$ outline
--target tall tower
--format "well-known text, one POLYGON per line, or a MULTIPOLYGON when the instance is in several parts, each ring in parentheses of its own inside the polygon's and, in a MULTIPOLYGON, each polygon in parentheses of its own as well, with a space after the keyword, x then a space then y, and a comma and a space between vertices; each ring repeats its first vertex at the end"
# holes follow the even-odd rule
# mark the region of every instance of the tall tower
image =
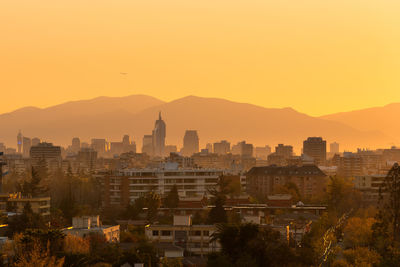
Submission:
POLYGON ((155 126, 153 132, 153 140, 154 156, 156 156, 163 157, 165 153, 165 145, 166 129, 166 125, 161 116, 161 112, 159 112, 159 119, 155 122, 155 126))
POLYGON ((17 136, 17 143, 18 153, 21 154, 22 152, 22 147, 23 137, 21 132, 19 129, 19 132, 17 136))

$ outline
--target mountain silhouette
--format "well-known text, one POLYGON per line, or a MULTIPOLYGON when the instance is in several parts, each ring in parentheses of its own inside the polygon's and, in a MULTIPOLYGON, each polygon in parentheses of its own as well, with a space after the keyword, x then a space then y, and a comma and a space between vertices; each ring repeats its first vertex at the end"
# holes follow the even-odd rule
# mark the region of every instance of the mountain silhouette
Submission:
POLYGON ((160 110, 167 126, 167 143, 181 146, 184 133, 188 129, 193 129, 198 131, 202 148, 208 142, 213 142, 225 139, 233 143, 244 140, 255 145, 267 145, 274 146, 279 143, 290 144, 297 148, 298 152, 303 140, 310 136, 321 136, 329 142, 335 141, 340 143, 342 148, 349 149, 354 149, 358 147, 386 147, 394 141, 388 134, 384 134, 374 128, 364 129, 325 117, 321 118, 314 117, 298 112, 291 108, 266 108, 250 104, 233 102, 223 99, 188 96, 169 102, 165 102, 149 96, 139 95, 117 98, 103 97, 87 100, 69 102, 59 105, 42 109, 31 107, 20 109, 10 113, 0 115, 0 123, 1 127, 0 142, 4 142, 9 146, 16 147, 16 134, 20 128, 24 136, 41 138, 42 140, 64 145, 70 144, 73 137, 80 137, 82 141, 90 142, 90 138, 105 138, 110 141, 120 141, 124 134, 130 134, 138 144, 138 151, 140 151, 142 138, 145 133, 150 135, 160 110))

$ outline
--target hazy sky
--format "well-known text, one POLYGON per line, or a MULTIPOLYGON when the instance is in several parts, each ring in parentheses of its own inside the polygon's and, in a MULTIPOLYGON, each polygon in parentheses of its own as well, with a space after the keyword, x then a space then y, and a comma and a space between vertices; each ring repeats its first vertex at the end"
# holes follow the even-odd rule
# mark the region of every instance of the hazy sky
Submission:
POLYGON ((44 107, 68 101, 105 95, 110 96, 121 96, 133 94, 148 94, 167 101, 188 95, 218 97, 270 107, 292 107, 299 111, 314 115, 324 114, 386 104, 400 101, 400 1, 393 0, 171 0, 0 0, 0 76, 1 100, 0 113, 29 105, 44 107))

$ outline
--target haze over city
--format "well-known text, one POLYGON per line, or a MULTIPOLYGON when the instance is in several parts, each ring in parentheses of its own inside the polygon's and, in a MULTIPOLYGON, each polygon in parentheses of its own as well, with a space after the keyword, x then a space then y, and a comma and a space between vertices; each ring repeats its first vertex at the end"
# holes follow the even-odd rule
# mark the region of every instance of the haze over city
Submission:
POLYGON ((92 0, 0 0, 0 266, 15 267, 283 267, 400 266, 400 49, 400 1, 388 0, 201 0, 92 0))

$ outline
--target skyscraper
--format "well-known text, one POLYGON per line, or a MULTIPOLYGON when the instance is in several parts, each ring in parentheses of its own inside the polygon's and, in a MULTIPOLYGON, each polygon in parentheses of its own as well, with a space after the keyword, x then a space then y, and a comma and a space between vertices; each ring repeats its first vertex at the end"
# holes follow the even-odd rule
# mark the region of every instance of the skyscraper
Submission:
POLYGON ((335 142, 333 143, 331 143, 330 146, 330 153, 333 154, 338 154, 339 152, 339 143, 335 142))
POLYGON ((71 148, 74 153, 78 153, 78 151, 79 151, 81 147, 81 143, 79 138, 77 137, 76 137, 72 139, 72 144, 71 148))
POLYGON ((231 152, 230 143, 225 140, 220 141, 222 142, 214 143, 213 148, 214 149, 214 153, 216 153, 220 155, 224 155, 229 153, 231 152))
POLYGON ((142 145, 142 153, 146 153, 147 155, 152 156, 153 154, 153 135, 144 135, 142 145))
POLYGON ((195 153, 198 153, 199 151, 199 138, 196 130, 186 130, 184 137, 183 142, 182 154, 185 156, 191 156, 195 153))
POLYGON ((17 141, 18 153, 20 154, 22 153, 22 149, 23 137, 21 132, 20 130, 17 136, 17 141))
POLYGON ((30 153, 31 145, 31 139, 27 137, 23 137, 22 139, 23 149, 23 156, 25 157, 29 157, 30 153))
POLYGON ((320 137, 311 137, 307 138, 303 143, 303 154, 313 158, 316 165, 324 165, 326 162, 326 141, 324 140, 320 137))
POLYGON ((155 126, 153 132, 153 142, 154 156, 163 157, 165 153, 165 147, 166 129, 166 125, 161 116, 161 111, 159 114, 159 119, 155 122, 155 126))

